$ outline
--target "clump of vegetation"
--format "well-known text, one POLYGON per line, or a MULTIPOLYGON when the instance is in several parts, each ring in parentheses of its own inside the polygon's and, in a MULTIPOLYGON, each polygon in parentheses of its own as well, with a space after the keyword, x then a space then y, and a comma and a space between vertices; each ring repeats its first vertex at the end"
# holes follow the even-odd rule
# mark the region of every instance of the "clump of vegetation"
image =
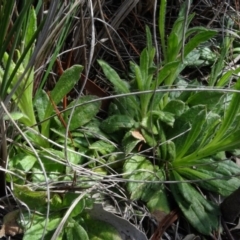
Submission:
MULTIPOLYGON (((124 178, 128 180, 127 187, 133 200, 140 199, 147 203, 148 208, 153 212, 157 210, 169 213, 170 209, 168 198, 172 195, 187 219, 198 231, 204 234, 209 234, 219 227, 219 213, 217 205, 209 201, 197 188, 205 189, 226 197, 240 186, 238 178, 233 176, 240 173, 240 168, 230 160, 227 160, 223 151, 230 151, 238 148, 239 144, 238 136, 240 130, 238 126, 239 108, 239 93, 227 94, 223 91, 214 91, 210 89, 203 89, 200 83, 194 86, 177 77, 186 66, 186 63, 195 56, 191 52, 214 36, 217 32, 202 28, 192 28, 186 29, 187 44, 182 48, 184 21, 184 15, 180 14, 174 25, 170 34, 165 43, 165 36, 161 36, 164 56, 161 66, 156 66, 154 62, 155 49, 152 45, 150 32, 147 27, 147 46, 142 52, 140 58, 140 64, 131 63, 132 74, 130 83, 123 81, 109 65, 102 61, 98 61, 106 76, 112 83, 117 94, 128 94, 135 91, 143 92, 149 91, 145 94, 127 96, 115 101, 110 107, 110 116, 100 124, 100 128, 114 140, 121 143, 126 155, 122 170, 124 178), (169 185, 169 190, 164 186, 164 182, 168 183, 168 181, 173 183, 169 185), (216 157, 222 152, 222 158, 216 157), (181 52, 184 57, 182 62, 181 52), (190 87, 191 91, 187 91, 190 87)), ((160 33, 164 32, 165 26, 159 21, 160 33)), ((239 80, 234 85, 235 91, 240 89, 239 80)), ((221 75, 213 84, 220 86, 221 75)), ((187 22, 188 26, 194 15, 189 15, 187 22)), ((230 75, 223 81, 226 83, 231 80, 230 75)))

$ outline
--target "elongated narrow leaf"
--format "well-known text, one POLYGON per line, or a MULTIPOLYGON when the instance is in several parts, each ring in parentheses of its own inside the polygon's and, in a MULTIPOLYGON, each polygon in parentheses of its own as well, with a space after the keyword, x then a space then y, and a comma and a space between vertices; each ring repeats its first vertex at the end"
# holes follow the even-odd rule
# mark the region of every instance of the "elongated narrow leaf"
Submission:
POLYGON ((202 134, 201 129, 205 119, 204 118, 206 114, 204 105, 199 105, 191 108, 186 111, 179 117, 175 119, 175 121, 173 129, 168 129, 168 137, 174 137, 175 139, 173 140, 175 144, 176 148, 176 161, 178 161, 188 151, 193 143, 200 133, 202 134), (201 117, 201 121, 199 121, 199 117, 201 117), (180 136, 176 138, 179 134, 180 136), (198 114, 200 114, 199 116, 198 118, 198 114))
POLYGON ((109 81, 113 84, 114 88, 117 93, 128 93, 130 92, 129 88, 128 83, 123 81, 119 76, 117 72, 105 62, 102 60, 98 60, 99 65, 101 66, 105 75, 109 81))
POLYGON ((165 133, 161 127, 161 124, 158 124, 159 128, 159 137, 158 141, 162 143, 159 148, 159 149, 161 152, 161 159, 166 160, 167 158, 167 153, 168 149, 167 145, 167 141, 165 133))
MULTIPOLYGON (((74 85, 79 81, 80 75, 83 69, 84 68, 80 65, 75 65, 65 71, 62 75, 52 91, 51 90, 49 102, 46 110, 44 118, 47 119, 53 112, 53 108, 54 110, 53 104, 58 105, 63 98, 67 94, 69 93, 72 88, 73 90, 74 85)), ((49 136, 49 121, 47 121, 42 124, 42 134, 47 137, 49 136)))
POLYGON ((40 121, 43 121, 44 119, 45 114, 49 103, 49 99, 46 92, 43 90, 39 91, 38 92, 35 96, 34 101, 34 107, 35 107, 37 111, 37 115, 40 121))
POLYGON ((140 68, 136 63, 135 66, 135 76, 138 88, 139 91, 143 91, 144 89, 144 79, 142 75, 142 73, 140 68))
POLYGON ((168 41, 168 47, 167 51, 168 61, 171 62, 176 60, 179 53, 179 51, 181 47, 181 45, 179 43, 179 38, 176 33, 173 33, 169 36, 168 41))
POLYGON ((186 38, 191 37, 189 36, 194 35, 194 33, 206 32, 207 31, 206 27, 198 26, 194 27, 192 27, 187 30, 186 34, 186 38))
POLYGON ((233 150, 238 148, 240 141, 239 137, 238 137, 240 133, 240 129, 238 130, 237 130, 231 134, 230 134, 222 140, 220 141, 218 147, 219 145, 219 151, 233 150))
POLYGON ((223 196, 227 196, 240 187, 240 182, 238 178, 235 178, 231 176, 227 176, 220 173, 218 173, 218 171, 220 167, 216 167, 216 168, 212 170, 212 168, 210 171, 202 169, 200 165, 199 167, 194 167, 194 169, 190 168, 183 168, 178 171, 182 173, 180 174, 186 178, 186 179, 197 180, 202 179, 203 181, 198 182, 197 185, 204 189, 217 193, 223 196), (212 178, 217 178, 213 180, 207 180, 212 178))
POLYGON ((225 94, 221 92, 212 92, 208 91, 204 92, 202 91, 203 92, 198 92, 192 95, 187 101, 188 105, 190 106, 194 106, 202 104, 206 106, 207 108, 207 110, 211 110, 216 107, 223 102, 223 98, 221 97, 225 94))
POLYGON ((152 86, 152 88, 153 90, 157 88, 161 83, 163 83, 166 78, 173 72, 177 71, 178 68, 180 64, 180 61, 176 61, 168 63, 161 69, 160 70, 158 76, 158 77, 157 81, 154 82, 152 86))
POLYGON ((83 66, 79 65, 75 65, 70 68, 64 71, 60 78, 57 82, 54 88, 51 92, 51 97, 55 104, 57 105, 63 98, 68 93, 72 90, 75 84, 79 81, 80 75, 83 69, 83 66))
MULTIPOLYGON (((218 220, 219 218, 219 213, 217 207, 212 203, 211 203, 204 198, 191 184, 187 183, 178 183, 176 184, 170 184, 170 188, 175 200, 179 206, 185 216, 194 228, 196 228, 199 232, 203 234, 210 235, 212 231, 216 230, 219 224, 218 220)), ((181 181, 180 182, 185 180, 180 174, 175 171, 171 171, 171 180, 181 181)))
POLYGON ((184 57, 185 57, 194 49, 202 43, 205 42, 215 36, 217 32, 212 30, 206 29, 206 31, 205 32, 201 32, 197 34, 192 38, 189 41, 185 46, 184 51, 184 57))
POLYGON ((148 66, 149 62, 149 56, 147 48, 146 48, 141 52, 140 61, 140 66, 141 72, 143 83, 144 88, 145 90, 149 89, 149 87, 150 83, 147 82, 148 74, 149 64, 148 66))
POLYGON ((207 115, 203 125, 202 129, 204 129, 203 134, 200 134, 200 136, 198 138, 189 149, 189 153, 193 152, 197 152, 203 148, 208 144, 211 142, 215 135, 217 130, 217 128, 221 122, 221 119, 219 115, 212 112, 209 112, 207 115))
POLYGON ((148 145, 152 147, 156 147, 157 143, 157 142, 153 134, 154 133, 151 133, 148 131, 144 129, 141 129, 142 134, 148 145))
MULTIPOLYGON (((146 31, 147 45, 147 49, 150 50, 153 48, 152 43, 152 35, 149 27, 146 25, 146 31)), ((151 64, 153 59, 150 57, 149 61, 150 59, 149 65, 150 67, 150 63, 151 64)))
POLYGON ((208 81, 210 86, 214 86, 215 85, 225 87, 225 85, 220 85, 224 83, 223 81, 218 81, 218 78, 220 71, 221 73, 225 65, 226 57, 227 56, 228 56, 230 52, 231 55, 232 47, 232 41, 234 40, 234 36, 230 34, 226 34, 223 39, 223 41, 220 47, 220 55, 217 60, 217 62, 213 65, 211 73, 208 81))
POLYGON ((212 141, 204 147, 195 152, 194 152, 187 156, 182 158, 181 160, 182 162, 186 162, 190 161, 195 158, 198 159, 204 158, 208 156, 210 156, 222 151, 233 150, 239 148, 240 140, 239 138, 240 134, 240 130, 237 130, 237 131, 228 136, 228 137, 220 142, 215 143, 212 141))
POLYGON ((223 75, 218 81, 216 85, 218 87, 224 87, 230 80, 234 72, 234 70, 230 70, 225 73, 223 75))
POLYGON ((156 50, 155 49, 153 46, 152 41, 152 37, 150 29, 147 25, 146 27, 146 32, 147 44, 147 48, 149 56, 148 60, 149 58, 148 66, 149 68, 153 66, 154 64, 154 59, 156 50))
POLYGON ((192 122, 191 130, 187 133, 186 137, 184 140, 182 147, 179 149, 178 150, 176 154, 177 155, 177 159, 175 160, 178 160, 188 152, 189 148, 193 145, 195 141, 198 137, 201 132, 202 132, 202 128, 206 117, 206 111, 204 110, 202 110, 196 117, 194 122, 192 122))
MULTIPOLYGON (((37 29, 37 20, 35 10, 32 6, 29 11, 29 15, 27 21, 26 29, 24 41, 24 47, 26 47, 30 42, 31 44, 31 40, 35 33, 37 29)), ((26 55, 23 62, 23 66, 26 67, 29 62, 32 52, 33 52, 34 44, 32 46, 26 55)))
MULTIPOLYGON (((129 84, 125 81, 122 80, 114 69, 110 67, 107 63, 102 60, 98 60, 99 65, 102 67, 104 73, 107 78, 113 85, 114 86, 114 90, 118 93, 130 93, 129 84)), ((127 99, 130 106, 135 108, 138 109, 139 107, 137 102, 134 96, 129 96, 127 99)), ((129 107, 127 106, 126 106, 124 107, 129 107)))
POLYGON ((176 158, 176 150, 175 145, 172 141, 168 141, 166 142, 167 146, 167 154, 168 152, 167 160, 170 161, 174 161, 176 158))
MULTIPOLYGON (((214 143, 221 141, 221 140, 234 121, 236 117, 239 113, 239 109, 240 103, 239 105, 240 99, 240 93, 234 93, 229 106, 228 107, 224 116, 224 118, 219 130, 218 131, 215 138, 214 139, 214 143)), ((235 88, 236 90, 240 90, 240 80, 239 78, 236 84, 235 83, 235 88)))
POLYGON ((167 60, 167 55, 166 50, 167 52, 166 46, 165 39, 166 41, 165 36, 165 29, 166 31, 165 25, 166 9, 167 4, 167 0, 161 0, 160 4, 159 17, 159 21, 158 21, 160 37, 161 43, 164 59, 166 62, 167 60))

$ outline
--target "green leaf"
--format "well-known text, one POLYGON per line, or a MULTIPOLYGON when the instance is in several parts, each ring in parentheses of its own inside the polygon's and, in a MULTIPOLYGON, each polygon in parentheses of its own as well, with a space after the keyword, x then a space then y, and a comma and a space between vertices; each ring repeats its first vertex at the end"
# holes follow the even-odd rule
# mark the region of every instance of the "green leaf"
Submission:
MULTIPOLYGON (((172 141, 174 141, 176 147, 176 151, 178 152, 181 151, 183 144, 184 144, 188 134, 192 127, 193 122, 196 122, 198 125, 198 120, 197 116, 201 111, 205 110, 205 106, 203 105, 197 105, 199 106, 195 106, 185 111, 182 115, 175 119, 174 126, 171 130, 171 128, 167 129, 167 132, 168 138, 176 138, 172 141), (178 136, 177 138, 175 137, 178 136)), ((178 155, 177 153, 177 157, 178 159, 178 155)))
MULTIPOLYGON (((16 104, 18 107, 26 117, 22 118, 21 117, 22 124, 23 123, 27 126, 31 126, 36 124, 36 121, 33 107, 32 98, 33 78, 34 80, 33 72, 31 68, 28 73, 25 74, 28 75, 28 79, 26 75, 22 81, 23 81, 17 89, 13 95, 13 99, 16 104)), ((4 71, 8 73, 8 77, 9 79, 11 74, 12 75, 14 71, 16 71, 12 80, 6 80, 7 84, 11 85, 10 86, 7 90, 8 94, 17 82, 24 72, 25 69, 19 59, 16 60, 20 63, 15 64, 15 62, 11 59, 9 54, 6 51, 3 56, 2 62, 5 68, 4 71), (8 60, 10 62, 8 72, 7 72, 6 67, 7 63, 8 64, 8 60), (16 66, 19 65, 18 67, 16 66)), ((19 58, 20 54, 19 50, 16 50, 17 58, 19 58)), ((1 86, 3 86, 3 83, 0 77, 1 86)))
POLYGON ((128 131, 130 132, 127 132, 123 138, 122 143, 124 150, 125 154, 127 155, 131 153, 132 152, 139 142, 140 142, 144 140, 134 138, 132 134, 132 131, 128 131))
POLYGON ((129 96, 123 97, 119 99, 114 99, 114 102, 117 107, 118 111, 115 111, 115 114, 126 115, 131 116, 134 118, 138 119, 138 118, 140 114, 140 110, 141 110, 139 102, 137 97, 136 95, 134 96, 129 96))
POLYGON ((184 60, 184 65, 186 66, 197 67, 201 66, 205 66, 204 61, 205 60, 200 59, 200 54, 198 50, 196 49, 195 49, 189 53, 184 60))
POLYGON ((167 0, 161 0, 160 3, 159 18, 158 23, 160 36, 161 46, 163 53, 164 60, 167 61, 167 52, 166 45, 165 40, 166 42, 165 35, 165 29, 166 31, 165 24, 166 10, 167 4, 167 0))
MULTIPOLYGON (((45 114, 44 119, 46 119, 52 115, 53 109, 52 102, 56 105, 58 105, 63 98, 63 97, 67 95, 74 86, 79 80, 80 75, 83 69, 84 68, 80 65, 74 65, 63 73, 53 89, 50 94, 51 100, 48 104, 45 114)), ((42 124, 42 134, 47 137, 49 136, 49 121, 47 121, 42 124)))
MULTIPOLYGON (((152 41, 152 35, 149 27, 146 25, 146 32, 147 44, 147 48, 149 52, 152 48, 153 50, 152 41)), ((151 64, 152 64, 153 57, 154 56, 150 57, 149 62, 149 67, 150 65, 151 64)))
POLYGON ((153 74, 155 73, 157 68, 156 67, 154 63, 154 59, 156 52, 156 50, 153 46, 152 48, 148 48, 149 54, 149 67, 148 72, 149 74, 153 74))
POLYGON ((155 181, 164 181, 165 178, 163 172, 156 167, 153 166, 151 162, 144 157, 140 156, 134 156, 126 160, 123 168, 124 178, 128 180, 127 185, 128 190, 131 195, 131 199, 135 200, 140 199, 146 202, 149 208, 152 212, 156 210, 163 211, 167 214, 170 210, 169 205, 166 194, 165 189, 163 184, 154 182, 155 181), (141 182, 132 182, 133 181, 139 181, 141 182), (149 182, 143 182, 147 180, 149 182))
POLYGON ((14 188, 13 190, 14 196, 22 201, 28 205, 31 209, 35 209, 46 205, 47 201, 47 195, 46 191, 34 191, 27 186, 26 185, 22 185, 14 184, 14 188))
MULTIPOLYGON (((60 103, 60 102, 63 98, 65 96, 72 90, 75 84, 79 81, 80 75, 83 69, 83 66, 79 65, 73 65, 73 66, 64 71, 60 78, 57 82, 54 88, 51 92, 51 98, 52 100, 56 105, 60 103)), ((49 105, 51 104, 50 102, 49 105)))
POLYGON ((40 121, 43 121, 44 119, 45 114, 49 103, 49 99, 47 93, 43 90, 39 90, 37 94, 35 95, 34 100, 34 107, 35 107, 37 111, 37 115, 40 121))
POLYGON ((234 70, 230 70, 226 72, 225 72, 218 81, 216 85, 218 87, 224 86, 223 87, 230 81, 230 80, 234 72, 234 70))
MULTIPOLYGON (((100 101, 96 102, 89 103, 87 102, 96 99, 96 98, 97 97, 88 95, 89 96, 84 96, 79 99, 72 102, 68 105, 68 108, 70 108, 74 106, 76 104, 76 107, 74 111, 73 117, 72 117, 69 129, 71 131, 76 129, 86 124, 92 120, 97 114, 99 112, 101 103, 100 101), (77 105, 81 105, 79 106, 78 107, 77 105)), ((70 110, 65 112, 65 118, 70 114, 70 110)))
POLYGON ((169 196, 168 196, 166 191, 165 188, 160 188, 157 190, 152 192, 152 193, 151 197, 147 203, 147 206, 150 212, 152 213, 160 211, 161 213, 166 214, 170 213, 171 210, 169 204, 169 196))
MULTIPOLYGON (((163 111, 158 111, 152 110, 154 111, 149 111, 148 114, 148 118, 151 119, 151 116, 155 119, 165 123, 170 126, 173 127, 173 126, 175 119, 172 113, 167 112, 163 111)), ((148 127, 150 127, 149 125, 148 127)))
POLYGON ((99 65, 102 67, 104 73, 107 78, 114 86, 114 88, 117 93, 128 93, 130 92, 129 88, 128 83, 122 80, 114 69, 110 67, 107 63, 102 60, 98 60, 99 65))
POLYGON ((83 240, 89 240, 89 239, 88 235, 86 231, 79 223, 72 219, 67 223, 67 224, 64 229, 65 234, 65 238, 63 239, 70 240, 76 240, 74 239, 83 240))
POLYGON ((181 45, 179 48, 179 38, 176 33, 172 32, 171 33, 168 39, 168 46, 167 50, 168 62, 172 62, 176 60, 179 53, 179 52, 181 45))
POLYGON ((191 159, 195 158, 197 159, 204 158, 208 156, 213 155, 217 153, 222 151, 233 150, 239 148, 240 140, 239 138, 240 130, 237 130, 237 131, 233 133, 226 138, 222 140, 222 141, 218 143, 214 143, 213 141, 209 142, 205 147, 201 148, 196 152, 194 152, 187 156, 182 158, 181 161, 184 162, 191 161, 191 159))
POLYGON ((84 220, 86 227, 85 229, 87 230, 88 234, 90 240, 122 240, 122 239, 118 231, 110 224, 106 222, 95 219, 88 217, 88 218, 84 220))
MULTIPOLYGON (((239 111, 240 93, 233 93, 233 96, 224 116, 222 123, 213 141, 214 143, 221 142, 221 140, 236 118, 236 117, 239 112, 239 111)), ((240 79, 238 79, 238 80, 234 87, 236 90, 240 90, 240 79)))
POLYGON ((170 100, 164 108, 164 112, 168 112, 174 114, 174 116, 180 116, 184 111, 186 107, 184 102, 180 100, 170 100))
POLYGON ((11 116, 9 116, 5 114, 4 114, 3 118, 4 120, 8 120, 12 119, 16 121, 17 120, 19 120, 23 118, 27 119, 28 117, 22 113, 20 112, 11 112, 10 115, 11 116))
POLYGON ((184 139, 183 140, 182 146, 177 148, 176 151, 176 161, 180 160, 188 151, 190 148, 194 143, 202 132, 202 128, 207 115, 205 109, 201 111, 192 119, 191 128, 191 130, 186 134, 184 139))
POLYGON ((162 69, 160 69, 158 76, 157 82, 156 80, 155 83, 152 84, 152 90, 153 90, 160 86, 159 85, 165 81, 166 84, 165 78, 166 79, 172 72, 176 72, 178 69, 181 63, 180 61, 173 61, 175 62, 171 62, 164 65, 162 69))
MULTIPOLYGON (((157 125, 158 123, 158 127, 159 131, 158 129, 159 135, 158 142, 162 143, 159 148, 159 149, 161 152, 161 159, 163 160, 167 160, 168 146, 165 132, 164 131, 162 128, 160 123, 158 121, 157 125)), ((160 160, 160 156, 158 156, 159 158, 160 160)))
POLYGON ((150 105, 152 108, 152 109, 157 110, 162 110, 161 103, 163 101, 164 97, 164 93, 162 92, 156 92, 152 97, 150 105))
MULTIPOLYGON (((60 151, 52 149, 45 149, 39 153, 42 163, 49 179, 54 180, 59 180, 59 175, 65 172, 66 167, 65 164, 64 155, 63 151, 60 151), (52 161, 53 156, 57 161, 61 162, 59 163, 52 161)), ((38 183, 41 182, 45 182, 46 180, 43 173, 41 166, 40 165, 37 161, 32 169, 32 182, 38 183)), ((71 154, 69 157, 70 161, 71 159, 72 161, 73 157, 71 154)))
POLYGON ((212 67, 211 73, 208 81, 210 86, 214 86, 215 84, 218 86, 224 87, 226 86, 221 84, 225 84, 227 83, 223 81, 218 82, 219 73, 221 73, 223 69, 226 65, 226 56, 229 56, 229 54, 232 54, 232 43, 234 39, 234 36, 231 34, 226 34, 223 39, 220 48, 220 54, 218 57, 216 62, 212 67))
POLYGON ((88 149, 94 150, 98 152, 102 155, 105 155, 110 153, 114 151, 116 147, 111 143, 109 142, 107 142, 103 140, 100 140, 96 141, 88 147, 90 148, 88 149))
POLYGON ((203 92, 198 92, 190 96, 186 103, 191 107, 193 106, 200 105, 205 105, 207 108, 207 110, 211 110, 217 107, 217 106, 222 104, 223 100, 222 96, 225 94, 221 92, 213 92, 207 91, 205 92, 201 91, 203 92))
POLYGON ((150 85, 149 81, 148 83, 147 80, 148 76, 149 62, 149 56, 147 48, 146 48, 141 52, 140 59, 140 68, 141 72, 142 80, 143 89, 138 89, 141 90, 148 90, 150 85))
POLYGON ((189 41, 185 46, 184 49, 184 57, 185 57, 193 50, 202 43, 207 41, 216 35, 217 32, 213 30, 205 29, 207 30, 198 33, 192 38, 189 41))
MULTIPOLYGON (((82 164, 80 163, 84 160, 82 160, 82 156, 79 155, 78 152, 77 153, 73 147, 68 147, 66 151, 67 151, 68 159, 69 162, 77 165, 82 164)), ((71 170, 70 171, 72 172, 72 167, 70 167, 71 170)), ((55 165, 57 165, 56 162, 55 165)))
POLYGON ((169 140, 166 142, 167 146, 167 154, 168 152, 167 159, 169 161, 174 161, 176 158, 176 150, 174 142, 173 142, 169 140))
POLYGON ((145 90, 144 81, 140 67, 136 64, 134 64, 135 70, 135 76, 137 84, 138 89, 139 91, 143 91, 145 90))
MULTIPOLYGON (((43 231, 46 219, 45 217, 39 217, 39 216, 35 214, 32 218, 31 224, 32 224, 30 228, 28 228, 24 235, 23 239, 26 240, 32 240, 33 238, 36 240, 40 240, 42 239, 43 231)), ((47 226, 46 233, 48 233, 52 231, 57 228, 62 219, 63 218, 54 217, 56 218, 52 217, 51 218, 48 222, 47 226)), ((45 235, 44 239, 48 240, 48 239, 50 240, 51 237, 50 236, 46 237, 45 235)))
MULTIPOLYGON (((79 216, 79 215, 84 209, 86 205, 85 203, 85 199, 83 197, 74 208, 69 216, 70 218, 79 216)), ((64 197, 62 204, 63 207, 67 207, 67 208, 71 206, 72 202, 78 197, 78 195, 74 193, 66 193, 66 195, 64 197)))
MULTIPOLYGON (((130 88, 128 83, 120 78, 116 71, 112 68, 105 62, 102 60, 98 60, 99 65, 102 67, 104 73, 107 78, 113 85, 114 86, 114 90, 118 93, 130 93, 130 88)), ((130 96, 123 99, 127 100, 127 106, 124 107, 128 108, 132 108, 139 109, 138 103, 137 102, 135 96, 130 96)), ((122 99, 121 100, 122 102, 122 99)))
MULTIPOLYGON (((217 229, 219 224, 219 212, 216 205, 207 201, 191 184, 187 183, 173 183, 175 184, 170 184, 170 188, 175 200, 179 206, 185 216, 190 223, 195 228, 201 233, 206 235, 210 235, 213 231, 217 229)), ((185 179, 175 171, 172 171, 170 176, 171 180, 184 181, 185 179)))
MULTIPOLYGON (((27 20, 25 36, 23 42, 24 47, 31 43, 32 38, 33 38, 35 33, 37 29, 37 19, 34 7, 31 7, 29 11, 28 19, 27 20)), ((34 43, 31 48, 29 50, 24 59, 23 64, 24 68, 26 67, 29 62, 31 56, 33 52, 34 47, 34 43)))
POLYGON ((216 162, 216 167, 208 171, 201 168, 201 166, 197 167, 197 166, 193 169, 189 168, 185 168, 179 169, 178 173, 179 172, 181 172, 181 175, 188 179, 193 180, 197 180, 201 179, 204 180, 197 183, 196 184, 202 188, 219 194, 223 196, 227 196, 240 187, 240 184, 239 179, 228 175, 229 179, 224 174, 218 173, 218 170, 220 170, 220 168, 216 162), (207 180, 212 178, 217 178, 213 180, 207 180))
POLYGON ((50 206, 51 210, 55 211, 56 210, 62 210, 62 199, 60 195, 58 194, 53 194, 53 195, 51 199, 50 206))
POLYGON ((19 165, 20 169, 21 169, 27 172, 32 168, 37 161, 36 157, 32 155, 24 155, 26 156, 22 156, 22 157, 19 161, 19 165))
POLYGON ((153 119, 152 115, 150 113, 149 116, 146 117, 142 119, 142 120, 140 124, 141 127, 150 133, 156 135, 158 135, 158 130, 159 130, 156 124, 156 119, 153 119))
MULTIPOLYGON (((91 209, 86 211, 90 215, 90 219, 95 219, 106 222, 107 223, 111 225, 120 233, 122 238, 120 239, 126 239, 126 238, 130 239, 143 240, 147 240, 147 238, 145 234, 138 229, 135 225, 131 223, 127 220, 114 214, 112 210, 108 211, 104 209, 101 203, 94 203, 91 209)), ((109 205, 111 209, 115 206, 110 206, 108 203, 106 207, 107 209, 109 205)), ((115 239, 113 235, 112 239, 115 239)))
MULTIPOLYGON (((217 151, 235 150, 233 149, 240 148, 238 147, 240 142, 240 141, 239 137, 238 137, 240 133, 240 129, 239 129, 235 131, 230 134, 228 134, 228 136, 223 139, 217 144, 215 145, 219 147, 219 150, 217 151)), ((214 144, 213 147, 215 146, 214 144)))
POLYGON ((202 134, 200 134, 198 138, 193 144, 190 148, 188 152, 190 153, 193 152, 197 152, 211 142, 215 135, 217 130, 217 128, 221 122, 221 119, 219 115, 212 112, 208 112, 202 129, 205 129, 202 134))
POLYGON ((235 163, 231 160, 226 160, 218 162, 217 163, 217 172, 226 176, 230 176, 232 177, 234 175, 239 175, 240 173, 240 167, 235 163))
POLYGON ((157 144, 157 142, 154 137, 153 133, 151 133, 145 129, 141 129, 141 132, 148 145, 151 147, 155 147, 157 144))
MULTIPOLYGON (((149 54, 153 48, 149 49, 145 48, 142 52, 140 58, 140 67, 136 65, 135 66, 135 71, 136 79, 138 86, 139 91, 150 90, 152 82, 153 74, 152 72, 151 74, 150 68, 153 64, 153 62, 150 62, 150 58, 149 54)), ((141 104, 141 113, 142 117, 145 117, 147 113, 148 109, 149 103, 153 94, 151 93, 149 94, 142 94, 139 96, 141 104)), ((150 54, 155 54, 155 51, 154 51, 150 54)))
POLYGON ((101 130, 102 130, 107 133, 111 133, 122 130, 127 129, 125 130, 130 129, 134 126, 135 122, 132 118, 126 115, 114 115, 107 118, 107 119, 103 121, 100 125, 101 130))

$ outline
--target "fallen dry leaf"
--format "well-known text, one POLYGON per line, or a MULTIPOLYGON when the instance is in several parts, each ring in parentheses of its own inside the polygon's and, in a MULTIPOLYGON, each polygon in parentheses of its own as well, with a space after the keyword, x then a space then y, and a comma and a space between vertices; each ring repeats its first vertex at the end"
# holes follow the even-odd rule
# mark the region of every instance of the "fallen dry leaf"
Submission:
POLYGON ((146 141, 142 134, 138 131, 136 130, 132 131, 131 132, 132 136, 137 139, 144 141, 146 144, 146 141))
POLYGON ((19 210, 15 210, 15 211, 10 212, 4 216, 3 220, 3 224, 1 229, 0 230, 0 238, 8 236, 15 236, 16 234, 20 234, 24 232, 17 222, 17 220, 19 216, 19 210))

